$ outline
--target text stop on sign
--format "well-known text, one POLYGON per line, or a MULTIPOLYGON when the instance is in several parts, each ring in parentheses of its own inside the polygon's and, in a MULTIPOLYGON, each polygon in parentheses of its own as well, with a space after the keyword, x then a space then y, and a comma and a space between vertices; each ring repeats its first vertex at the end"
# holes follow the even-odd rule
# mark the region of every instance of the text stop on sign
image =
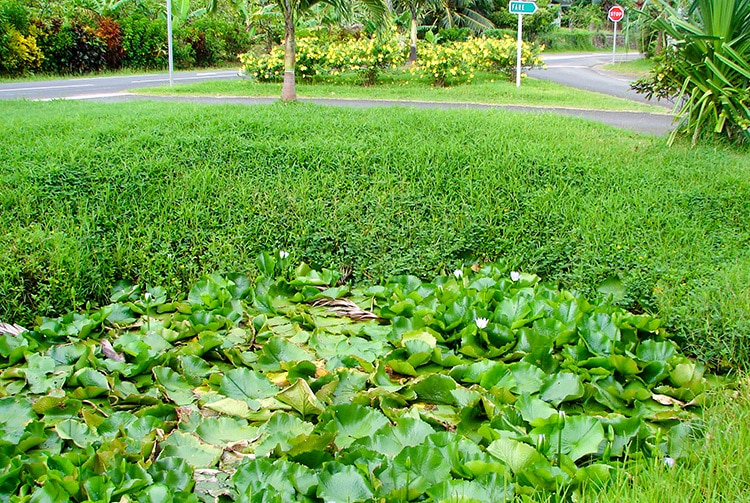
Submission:
POLYGON ((623 19, 624 15, 624 10, 620 5, 615 5, 610 8, 608 12, 608 17, 610 21, 614 22, 618 22, 623 19))

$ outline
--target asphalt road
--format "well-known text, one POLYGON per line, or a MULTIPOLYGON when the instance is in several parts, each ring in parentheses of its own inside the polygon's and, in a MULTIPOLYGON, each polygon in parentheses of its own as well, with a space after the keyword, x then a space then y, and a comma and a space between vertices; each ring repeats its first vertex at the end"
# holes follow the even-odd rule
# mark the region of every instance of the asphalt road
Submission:
MULTIPOLYGON (((528 72, 529 77, 551 81, 571 87, 600 93, 640 102, 661 105, 667 108, 672 108, 670 103, 647 100, 643 95, 637 93, 630 88, 630 83, 636 78, 604 70, 602 66, 612 63, 612 53, 588 53, 586 54, 550 54, 543 57, 547 69, 535 69, 528 72)), ((630 53, 628 54, 618 54, 614 57, 616 62, 630 61, 641 58, 640 53, 630 53)))
MULTIPOLYGON (((277 98, 241 98, 144 96, 128 93, 129 90, 168 84, 168 73, 129 76, 99 77, 0 84, 0 99, 18 99, 41 100, 62 99, 91 100, 108 102, 142 100, 183 101, 206 103, 264 104, 274 102, 277 98)), ((616 112, 557 107, 544 107, 435 102, 415 102, 411 101, 326 99, 300 100, 332 106, 363 108, 379 106, 405 106, 421 108, 447 108, 480 109, 499 108, 528 113, 552 113, 573 116, 605 123, 619 128, 661 136, 670 131, 673 125, 671 115, 634 112, 616 112)), ((532 77, 556 82, 573 87, 598 92, 636 101, 646 101, 642 96, 630 91, 629 83, 632 78, 601 70, 602 65, 611 62, 611 54, 599 53, 581 54, 552 54, 544 57, 548 69, 539 69, 528 72, 532 77)), ((173 79, 174 83, 238 78, 236 70, 199 72, 176 72, 173 79)), ((639 54, 617 55, 618 60, 638 58, 639 54)))
MULTIPOLYGON (((96 77, 27 82, 20 81, 11 83, 0 84, 0 99, 20 99, 39 100, 62 99, 95 99, 117 95, 134 89, 167 85, 169 81, 169 75, 165 73, 126 76, 96 77)), ((173 83, 183 83, 200 81, 238 78, 236 70, 222 70, 220 71, 190 72, 174 72, 173 83)))

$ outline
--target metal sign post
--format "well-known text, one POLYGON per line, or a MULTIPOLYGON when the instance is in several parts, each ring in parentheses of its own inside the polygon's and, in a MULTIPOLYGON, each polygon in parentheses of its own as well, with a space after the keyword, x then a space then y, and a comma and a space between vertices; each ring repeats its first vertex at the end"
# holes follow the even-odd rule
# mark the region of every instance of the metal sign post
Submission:
POLYGON ((522 51, 522 20, 524 14, 534 14, 537 10, 537 6, 534 2, 528 1, 521 1, 511 0, 509 4, 509 13, 518 15, 517 43, 516 74, 516 87, 520 87, 520 86, 522 51))
POLYGON ((614 5, 609 9, 608 14, 608 19, 614 23, 613 41, 612 64, 615 65, 616 43, 616 38, 617 32, 618 22, 623 19, 624 15, 624 9, 618 5, 614 5))
POLYGON ((174 67, 173 62, 173 55, 172 32, 172 11, 171 0, 166 0, 166 4, 168 43, 168 58, 169 80, 169 86, 171 87, 173 84, 173 71, 174 67))
POLYGON ((518 13, 517 36, 517 44, 516 77, 516 87, 520 88, 521 71, 522 51, 522 23, 523 15, 518 13))

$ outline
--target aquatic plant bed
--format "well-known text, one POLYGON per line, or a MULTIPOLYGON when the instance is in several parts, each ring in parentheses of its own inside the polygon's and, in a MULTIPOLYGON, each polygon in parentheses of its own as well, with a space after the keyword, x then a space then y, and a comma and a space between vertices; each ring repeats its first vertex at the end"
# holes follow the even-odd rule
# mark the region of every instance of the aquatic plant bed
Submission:
POLYGON ((285 252, 257 258, 258 277, 253 280, 241 275, 205 276, 191 288, 186 298, 170 298, 164 288, 118 282, 107 306, 56 318, 41 318, 28 332, 6 326, 0 345, 0 499, 16 501, 176 501, 329 502, 388 501, 513 501, 532 494, 578 497, 607 486, 619 461, 655 458, 668 465, 680 461, 687 439, 700 433, 697 420, 707 384, 701 365, 682 355, 658 320, 546 284, 537 276, 490 264, 476 264, 426 282, 405 274, 365 287, 350 286, 338 272, 291 266, 285 252))

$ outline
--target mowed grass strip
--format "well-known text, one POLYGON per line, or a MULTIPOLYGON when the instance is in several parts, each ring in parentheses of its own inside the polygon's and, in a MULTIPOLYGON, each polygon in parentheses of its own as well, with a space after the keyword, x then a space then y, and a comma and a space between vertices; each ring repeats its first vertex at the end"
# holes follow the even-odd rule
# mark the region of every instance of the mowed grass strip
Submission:
MULTIPOLYGON (((503 75, 480 73, 472 83, 447 87, 435 87, 425 80, 414 76, 407 72, 388 71, 380 76, 376 86, 363 87, 355 74, 318 77, 309 80, 297 79, 297 91, 299 98, 339 98, 346 99, 423 101, 518 105, 542 107, 561 107, 625 111, 639 111, 663 114, 671 113, 670 108, 661 105, 642 103, 588 91, 576 90, 551 82, 529 78, 523 80, 520 89, 503 75)), ((279 97, 281 93, 281 83, 264 83, 243 79, 182 84, 133 90, 133 92, 154 95, 187 95, 269 97, 279 97)))
POLYGON ((114 281, 124 278, 182 293, 204 272, 253 271, 253 260, 260 251, 282 249, 316 266, 353 268, 353 281, 366 282, 405 272, 427 278, 467 262, 506 261, 515 269, 539 273, 544 279, 593 294, 602 281, 617 277, 627 289, 623 304, 636 311, 653 311, 662 314, 687 350, 716 365, 740 367, 747 363, 750 328, 750 154, 719 146, 666 148, 665 141, 584 121, 550 115, 520 115, 502 111, 387 109, 351 110, 302 104, 247 107, 141 102, 118 104, 1 102, 4 126, 0 132, 0 299, 0 320, 28 324, 36 315, 54 315, 92 303, 105 302, 114 281))

